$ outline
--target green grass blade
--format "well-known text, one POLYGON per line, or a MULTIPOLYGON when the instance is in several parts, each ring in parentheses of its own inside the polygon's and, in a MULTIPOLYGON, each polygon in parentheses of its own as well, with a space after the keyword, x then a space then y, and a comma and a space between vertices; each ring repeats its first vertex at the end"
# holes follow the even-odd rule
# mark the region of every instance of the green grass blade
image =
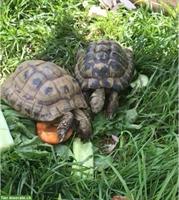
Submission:
POLYGON ((171 179, 174 175, 176 173, 177 167, 176 167, 169 173, 168 173, 166 178, 162 184, 162 186, 157 195, 156 200, 160 200, 162 197, 165 190, 165 189, 169 183, 171 179))

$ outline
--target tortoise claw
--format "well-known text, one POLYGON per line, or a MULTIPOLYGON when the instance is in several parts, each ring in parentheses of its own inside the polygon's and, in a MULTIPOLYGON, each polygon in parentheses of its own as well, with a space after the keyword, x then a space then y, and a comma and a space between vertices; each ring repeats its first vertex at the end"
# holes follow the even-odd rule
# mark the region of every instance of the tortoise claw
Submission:
POLYGON ((57 132, 59 140, 58 144, 59 143, 64 142, 67 140, 68 140, 69 137, 70 139, 71 134, 72 136, 73 131, 70 127, 67 131, 64 129, 58 129, 57 127, 57 132))
POLYGON ((64 129, 59 129, 57 126, 57 132, 59 140, 59 144, 60 143, 64 140, 66 132, 66 130, 64 129))
POLYGON ((72 113, 70 112, 66 113, 65 114, 62 118, 57 128, 57 132, 59 139, 60 142, 62 142, 66 136, 66 135, 71 127, 72 127, 72 125, 74 117, 72 113))

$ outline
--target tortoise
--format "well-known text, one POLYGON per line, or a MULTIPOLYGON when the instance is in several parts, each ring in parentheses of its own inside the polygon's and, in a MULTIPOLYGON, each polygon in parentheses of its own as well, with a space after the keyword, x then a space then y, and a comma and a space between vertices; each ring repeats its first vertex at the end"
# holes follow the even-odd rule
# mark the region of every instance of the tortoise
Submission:
POLYGON ((125 48, 123 47, 115 41, 111 40, 103 40, 95 42, 91 42, 88 46, 86 50, 80 49, 77 54, 77 63, 75 67, 75 76, 79 83, 84 94, 91 90, 90 95, 90 106, 93 113, 97 113, 103 109, 105 103, 107 104, 107 115, 110 119, 112 117, 114 112, 117 108, 119 104, 119 93, 123 90, 128 87, 132 78, 134 69, 133 64, 133 53, 131 48, 125 48), (105 102, 105 96, 109 96, 108 102, 105 102))
POLYGON ((20 64, 12 75, 3 83, 2 88, 2 98, 6 100, 8 104, 18 111, 34 120, 41 122, 46 122, 51 124, 58 123, 57 129, 57 133, 59 137, 59 143, 63 141, 68 130, 75 124, 78 128, 78 132, 80 137, 87 140, 90 136, 92 131, 90 121, 86 112, 87 108, 87 104, 85 100, 80 87, 77 81, 65 70, 54 63, 41 60, 29 60, 20 64))

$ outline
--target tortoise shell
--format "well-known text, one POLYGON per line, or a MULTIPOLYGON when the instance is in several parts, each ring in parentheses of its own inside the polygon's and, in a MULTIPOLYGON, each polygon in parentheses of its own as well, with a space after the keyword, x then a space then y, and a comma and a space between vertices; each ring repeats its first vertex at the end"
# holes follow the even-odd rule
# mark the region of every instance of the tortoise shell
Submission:
POLYGON ((109 40, 102 40, 102 41, 90 43, 85 52, 79 53, 75 73, 76 73, 76 77, 80 84, 83 90, 87 89, 110 88, 116 91, 120 91, 129 85, 130 81, 132 77, 133 71, 132 57, 127 54, 132 55, 132 51, 124 48, 116 42, 109 40))
POLYGON ((18 66, 14 73, 3 83, 2 88, 2 98, 6 99, 11 106, 18 111, 33 119, 40 121, 51 121, 61 116, 65 113, 78 108, 86 108, 87 106, 78 83, 75 79, 68 74, 64 69, 51 62, 48 62, 40 60, 30 60, 24 62, 18 66))

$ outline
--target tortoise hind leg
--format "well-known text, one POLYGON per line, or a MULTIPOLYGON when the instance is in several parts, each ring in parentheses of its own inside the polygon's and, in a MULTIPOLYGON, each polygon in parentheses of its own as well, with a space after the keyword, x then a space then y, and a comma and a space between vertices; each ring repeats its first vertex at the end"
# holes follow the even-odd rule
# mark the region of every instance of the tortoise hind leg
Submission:
POLYGON ((92 129, 90 121, 90 118, 87 113, 86 114, 83 110, 79 109, 78 109, 74 110, 75 121, 76 120, 78 125, 77 126, 77 132, 82 139, 89 139, 92 133, 92 129))
POLYGON ((59 136, 60 140, 59 142, 63 141, 64 138, 70 127, 72 127, 73 119, 74 121, 74 115, 70 112, 68 112, 63 115, 65 116, 62 116, 62 117, 59 124, 57 128, 57 133, 59 136))
POLYGON ((99 88, 101 89, 96 89, 91 95, 90 105, 93 113, 97 113, 101 111, 104 105, 105 99, 105 92, 104 88, 99 88))
POLYGON ((118 92, 114 91, 112 91, 110 95, 109 100, 107 107, 107 115, 109 119, 111 119, 116 109, 118 108, 119 104, 119 96, 118 92))

